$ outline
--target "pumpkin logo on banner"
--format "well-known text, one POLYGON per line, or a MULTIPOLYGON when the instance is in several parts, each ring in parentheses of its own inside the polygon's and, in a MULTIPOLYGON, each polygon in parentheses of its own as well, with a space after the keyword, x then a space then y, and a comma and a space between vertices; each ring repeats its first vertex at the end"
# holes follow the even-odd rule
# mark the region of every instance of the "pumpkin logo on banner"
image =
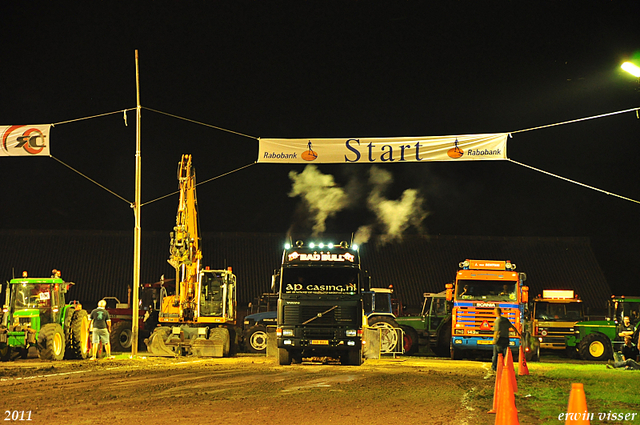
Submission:
POLYGON ((314 151, 312 149, 312 144, 310 140, 308 143, 308 150, 303 152, 301 155, 301 158, 307 161, 313 161, 317 159, 318 158, 318 154, 314 151))
POLYGON ((456 139, 454 143, 454 148, 449 149, 447 153, 447 155, 453 159, 457 159, 463 156, 464 152, 458 146, 458 140, 456 139))
POLYGON ((2 136, 2 147, 5 152, 10 153, 8 144, 11 144, 13 148, 18 149, 22 148, 28 153, 34 155, 40 154, 46 146, 45 141, 45 136, 38 128, 28 128, 20 134, 20 133, 12 135, 13 132, 18 129, 27 126, 21 125, 16 125, 8 128, 2 136), (10 136, 14 140, 10 141, 10 136))

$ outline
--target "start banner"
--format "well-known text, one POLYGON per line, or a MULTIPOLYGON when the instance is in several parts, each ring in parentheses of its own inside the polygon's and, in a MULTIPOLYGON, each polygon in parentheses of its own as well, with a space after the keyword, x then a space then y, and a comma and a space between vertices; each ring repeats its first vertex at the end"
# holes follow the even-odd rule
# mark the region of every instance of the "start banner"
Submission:
POLYGON ((507 132, 497 134, 486 134, 416 137, 372 138, 336 138, 314 139, 259 139, 258 163, 380 163, 436 161, 499 160, 507 159, 506 150, 507 132))
POLYGON ((24 125, 0 126, 1 143, 0 156, 49 156, 49 134, 51 125, 24 125))

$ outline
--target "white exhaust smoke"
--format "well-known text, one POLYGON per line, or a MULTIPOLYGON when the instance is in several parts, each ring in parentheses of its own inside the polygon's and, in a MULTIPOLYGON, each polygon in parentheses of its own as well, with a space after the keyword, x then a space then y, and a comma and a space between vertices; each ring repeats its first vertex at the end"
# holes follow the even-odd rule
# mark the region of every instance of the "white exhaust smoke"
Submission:
POLYGON ((347 185, 348 191, 336 185, 333 176, 321 173, 315 165, 309 165, 300 173, 291 170, 289 177, 293 183, 289 196, 294 197, 298 196, 302 198, 308 210, 309 217, 313 223, 312 236, 316 236, 326 231, 326 220, 334 216, 339 212, 347 208, 354 209, 360 206, 365 206, 361 196, 355 192, 365 190, 369 191, 366 201, 366 208, 374 214, 376 223, 360 226, 354 236, 354 243, 361 244, 368 242, 375 231, 381 233, 380 239, 382 243, 399 240, 409 227, 413 227, 421 231, 422 223, 428 214, 423 208, 424 200, 417 189, 406 189, 398 200, 390 200, 385 197, 385 192, 393 182, 393 177, 391 173, 373 165, 369 171, 369 176, 366 188, 358 181, 351 180, 347 185))
POLYGON ((307 206, 313 222, 312 236, 316 236, 326 230, 326 220, 345 208, 348 203, 348 198, 344 190, 336 185, 333 176, 321 173, 315 165, 309 165, 300 173, 293 171, 289 172, 289 177, 293 183, 291 191, 289 194, 290 197, 300 196, 307 206))

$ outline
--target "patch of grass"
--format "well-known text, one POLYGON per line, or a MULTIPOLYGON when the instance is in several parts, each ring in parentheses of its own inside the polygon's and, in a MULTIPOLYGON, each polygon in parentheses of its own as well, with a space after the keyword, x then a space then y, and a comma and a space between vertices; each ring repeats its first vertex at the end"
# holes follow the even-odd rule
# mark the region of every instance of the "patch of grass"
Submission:
POLYGON ((525 406, 538 414, 541 423, 557 424, 563 422, 558 420, 558 415, 567 411, 569 397, 572 383, 583 383, 585 391, 588 411, 595 414, 592 423, 609 423, 640 424, 639 387, 640 371, 615 370, 607 369, 604 364, 593 365, 587 364, 554 363, 530 365, 530 371, 531 375, 518 377, 518 387, 519 391, 515 398, 517 406, 525 406), (618 421, 607 420, 607 414, 612 413, 637 413, 634 420, 618 421), (602 414, 600 420, 597 414, 602 414))

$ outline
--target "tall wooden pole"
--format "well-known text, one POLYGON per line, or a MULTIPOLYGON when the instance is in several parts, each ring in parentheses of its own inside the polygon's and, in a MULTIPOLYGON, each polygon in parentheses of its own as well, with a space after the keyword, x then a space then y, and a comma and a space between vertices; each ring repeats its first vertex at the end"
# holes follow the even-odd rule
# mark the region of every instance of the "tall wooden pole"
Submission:
POLYGON ((136 356, 138 352, 139 314, 139 298, 140 276, 141 240, 140 210, 141 198, 141 145, 140 147, 141 136, 140 128, 141 114, 139 78, 138 55, 138 51, 136 48, 135 52, 136 74, 137 107, 136 140, 136 152, 135 156, 136 160, 135 173, 135 193, 134 212, 135 218, 134 241, 133 281, 133 300, 131 308, 133 313, 132 324, 132 356, 136 356))

